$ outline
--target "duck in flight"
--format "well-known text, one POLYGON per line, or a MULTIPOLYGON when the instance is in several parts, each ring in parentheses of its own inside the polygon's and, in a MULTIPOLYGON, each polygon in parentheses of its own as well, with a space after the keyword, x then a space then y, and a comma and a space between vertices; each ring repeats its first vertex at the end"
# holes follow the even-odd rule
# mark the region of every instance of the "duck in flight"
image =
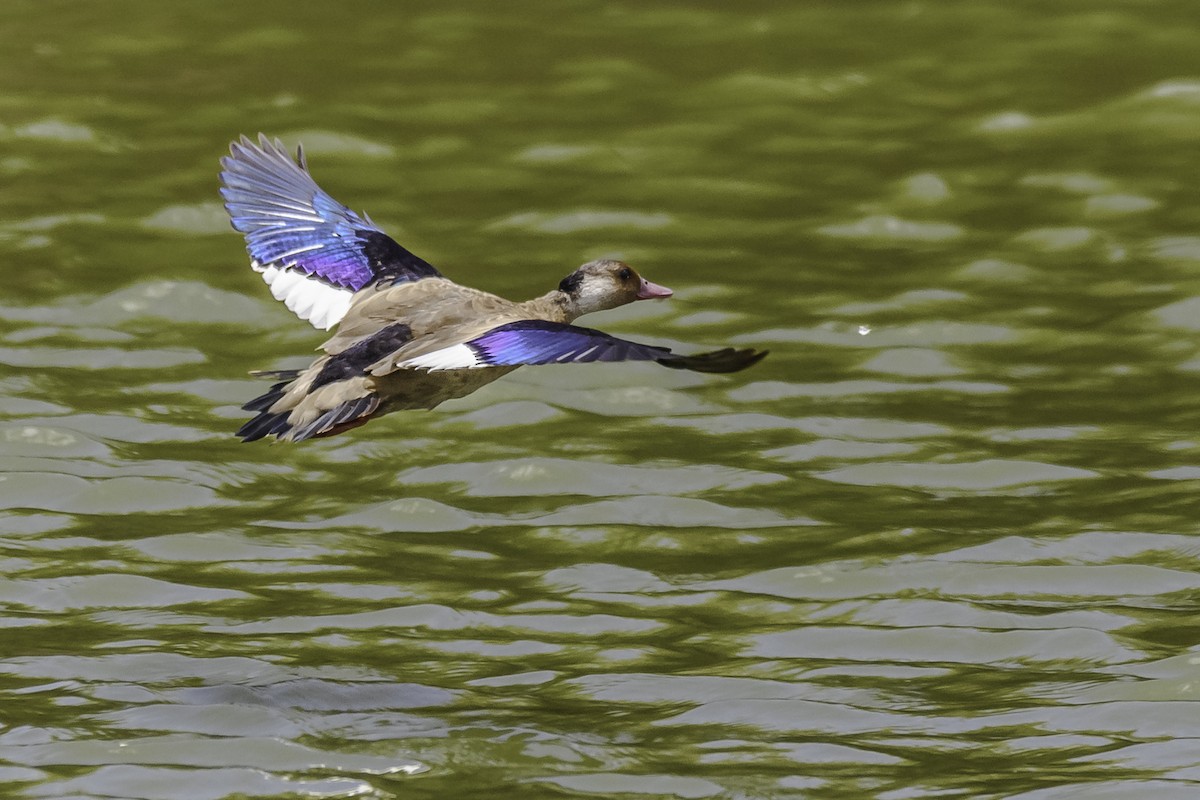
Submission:
POLYGON ((579 316, 641 300, 670 297, 671 290, 644 279, 622 261, 600 260, 583 264, 544 296, 517 303, 486 292, 456 284, 380 230, 366 215, 359 216, 324 192, 309 175, 302 148, 293 160, 280 141, 261 135, 257 144, 243 135, 222 160, 221 193, 234 228, 244 235, 253 268, 260 273, 275 298, 318 329, 338 328, 321 349, 324 353, 305 369, 253 373, 279 381, 242 408, 258 413, 237 432, 247 442, 273 435, 279 440, 296 441, 338 434, 391 411, 434 407, 447 400, 464 396, 520 366, 601 361, 653 361, 667 367, 713 373, 737 372, 761 360, 767 352, 730 348, 689 356, 571 324, 579 316))

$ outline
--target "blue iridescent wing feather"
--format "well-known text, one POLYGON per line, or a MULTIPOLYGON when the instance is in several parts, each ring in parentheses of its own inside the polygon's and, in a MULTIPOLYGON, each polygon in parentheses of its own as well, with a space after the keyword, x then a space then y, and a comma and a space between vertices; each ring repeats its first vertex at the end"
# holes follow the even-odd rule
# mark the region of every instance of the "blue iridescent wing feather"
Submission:
POLYGON ((524 320, 499 326, 466 343, 479 361, 489 366, 541 365, 556 363, 571 363, 631 361, 653 361, 672 368, 719 373, 739 371, 760 360, 766 353, 748 349, 738 350, 731 348, 689 356, 675 354, 668 348, 644 344, 622 339, 594 329, 560 323, 537 320, 524 320))
POLYGON ((630 342, 593 329, 559 323, 537 320, 524 320, 497 327, 467 343, 481 361, 491 366, 537 365, 556 363, 638 360, 657 360, 670 354, 670 349, 630 342))
POLYGON ((434 267, 406 250, 380 230, 368 219, 355 213, 322 190, 309 175, 301 150, 294 161, 279 142, 260 135, 258 145, 245 137, 231 145, 231 154, 222 159, 221 191, 234 228, 244 234, 250 256, 258 266, 296 270, 336 287, 355 291, 378 279, 405 281, 441 275, 434 267))

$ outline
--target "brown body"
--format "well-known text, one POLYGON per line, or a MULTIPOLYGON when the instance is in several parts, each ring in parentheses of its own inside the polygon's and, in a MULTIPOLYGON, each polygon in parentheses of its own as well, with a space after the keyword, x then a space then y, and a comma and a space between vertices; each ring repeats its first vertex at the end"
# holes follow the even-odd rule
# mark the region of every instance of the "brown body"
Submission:
POLYGON ((584 277, 577 292, 568 293, 559 288, 540 297, 519 303, 439 277, 377 288, 372 285, 355 294, 334 335, 321 346, 325 354, 287 383, 264 411, 274 414, 286 413, 290 430, 278 437, 287 441, 329 412, 361 398, 375 398, 370 412, 337 424, 312 436, 334 435, 385 413, 405 409, 432 409, 443 402, 469 394, 518 368, 511 366, 435 370, 397 367, 401 362, 466 342, 502 324, 524 320, 570 323, 583 313, 622 305, 637 299, 644 281, 623 262, 599 261, 581 267, 584 277), (398 323, 408 327, 409 338, 354 375, 312 388, 330 360, 377 336, 381 331, 398 323))

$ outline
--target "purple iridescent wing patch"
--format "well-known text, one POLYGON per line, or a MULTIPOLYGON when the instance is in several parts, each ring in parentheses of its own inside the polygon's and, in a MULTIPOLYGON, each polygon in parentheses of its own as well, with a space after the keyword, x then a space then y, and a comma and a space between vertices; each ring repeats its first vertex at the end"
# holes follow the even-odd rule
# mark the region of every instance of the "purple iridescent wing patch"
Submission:
POLYGON ((535 365, 605 361, 653 361, 667 367, 709 373, 728 373, 738 371, 758 362, 767 355, 766 351, 728 348, 692 355, 679 355, 666 348, 624 340, 594 329, 547 321, 524 320, 497 327, 465 344, 475 356, 476 364, 459 364, 458 367, 535 365))
POLYGON ((569 363, 603 361, 654 360, 670 359, 670 349, 627 341, 593 329, 559 323, 536 320, 524 320, 500 326, 467 343, 481 361, 491 366, 537 365, 556 363, 569 363))
POLYGON ((221 191, 234 228, 245 235, 248 253, 261 271, 272 266, 280 270, 295 270, 339 288, 356 291, 372 281, 386 278, 400 282, 441 275, 435 268, 402 247, 365 218, 359 216, 324 192, 309 175, 301 150, 294 162, 280 142, 261 137, 257 145, 245 137, 231 145, 231 155, 222 159, 221 191))

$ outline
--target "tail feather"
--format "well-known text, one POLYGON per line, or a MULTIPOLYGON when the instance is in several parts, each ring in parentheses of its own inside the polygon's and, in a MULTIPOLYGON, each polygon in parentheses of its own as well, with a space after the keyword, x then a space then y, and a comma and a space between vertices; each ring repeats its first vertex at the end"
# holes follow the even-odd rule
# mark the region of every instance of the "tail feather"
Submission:
POLYGON ((284 377, 283 381, 275 384, 265 393, 244 404, 241 409, 249 411, 264 411, 274 405, 286 392, 287 388, 300 373, 296 372, 290 375, 286 373, 273 373, 271 377, 284 377))
POLYGON ((299 441, 340 432, 339 427, 371 415, 379 406, 380 402, 378 397, 374 395, 367 396, 347 401, 328 411, 310 423, 300 428, 293 428, 285 434, 280 434, 280 438, 292 441, 299 441))
POLYGON ((380 406, 379 396, 372 394, 352 398, 320 413, 315 419, 298 425, 290 421, 297 408, 291 407, 278 412, 271 410, 286 393, 300 373, 296 371, 279 371, 266 374, 285 379, 273 385, 267 392, 243 405, 245 410, 258 412, 256 416, 245 423, 236 433, 246 443, 274 435, 278 440, 295 441, 336 434, 365 423, 380 406))
POLYGON ((272 434, 278 434, 290 428, 287 419, 290 412, 283 412, 277 413, 263 412, 247 422, 238 430, 236 435, 242 438, 243 442, 256 441, 272 434))
POLYGON ((302 370, 294 369, 283 369, 281 370, 252 370, 249 374, 254 377, 267 378, 271 378, 287 380, 293 380, 301 374, 302 370))

